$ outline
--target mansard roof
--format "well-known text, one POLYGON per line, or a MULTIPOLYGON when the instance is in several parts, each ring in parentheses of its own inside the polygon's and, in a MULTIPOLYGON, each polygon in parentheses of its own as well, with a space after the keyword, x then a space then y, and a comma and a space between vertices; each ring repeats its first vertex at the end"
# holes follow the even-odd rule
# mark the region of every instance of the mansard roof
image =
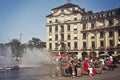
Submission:
POLYGON ((78 7, 81 9, 79 6, 71 3, 67 4, 69 3, 62 5, 52 9, 53 10, 55 10, 65 8, 78 7))

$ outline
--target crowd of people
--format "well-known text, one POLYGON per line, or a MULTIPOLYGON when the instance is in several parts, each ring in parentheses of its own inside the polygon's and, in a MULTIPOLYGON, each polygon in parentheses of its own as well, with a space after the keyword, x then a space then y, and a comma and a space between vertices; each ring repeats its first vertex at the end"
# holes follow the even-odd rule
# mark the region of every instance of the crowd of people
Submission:
POLYGON ((111 56, 103 57, 95 58, 97 57, 91 58, 86 57, 83 59, 79 58, 75 56, 73 57, 69 57, 65 58, 67 57, 62 57, 58 59, 58 61, 60 64, 62 68, 63 70, 64 68, 64 72, 65 76, 78 77, 80 77, 84 71, 85 72, 89 75, 92 76, 94 76, 97 72, 100 73, 101 73, 103 69, 112 70, 114 70, 115 64, 115 62, 113 56, 109 55, 111 56), (63 65, 62 66, 63 63, 67 63, 63 65), (96 71, 98 70, 101 72, 96 71))

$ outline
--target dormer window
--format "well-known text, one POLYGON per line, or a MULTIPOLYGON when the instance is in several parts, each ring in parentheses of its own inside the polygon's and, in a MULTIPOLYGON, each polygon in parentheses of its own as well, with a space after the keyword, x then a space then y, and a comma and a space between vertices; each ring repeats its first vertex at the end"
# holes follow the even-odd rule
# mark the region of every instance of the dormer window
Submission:
POLYGON ((109 21, 109 25, 113 25, 113 19, 110 19, 109 21))
POLYGON ((75 8, 72 8, 72 11, 75 11, 75 8))
POLYGON ((75 7, 75 10, 78 10, 78 7, 75 7))
POLYGON ((115 15, 115 12, 113 10, 112 15, 115 15))
POLYGON ((100 14, 100 18, 102 18, 102 14, 100 14))
POLYGON ((111 14, 113 13, 109 12, 109 16, 113 15, 111 14))
POLYGON ((51 12, 54 13, 54 11, 51 12))
POLYGON ((58 21, 58 19, 55 19, 56 24, 58 21))
POLYGON ((78 17, 74 16, 74 20, 77 20, 77 18, 78 17))
POLYGON ((103 17, 106 17, 106 14, 104 12, 103 17))
POLYGON ((52 19, 51 20, 50 18, 49 23, 52 23, 52 19))
POLYGON ((68 21, 70 21, 70 17, 68 17, 68 21))
POLYGON ((64 10, 62 8, 61 13, 64 13, 64 10))

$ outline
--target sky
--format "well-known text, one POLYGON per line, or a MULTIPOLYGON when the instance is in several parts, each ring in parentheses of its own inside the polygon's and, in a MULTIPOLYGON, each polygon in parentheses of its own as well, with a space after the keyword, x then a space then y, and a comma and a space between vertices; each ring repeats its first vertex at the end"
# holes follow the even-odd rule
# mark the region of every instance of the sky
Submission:
MULTIPOLYGON (((23 43, 27 43, 30 39, 31 41, 32 37, 38 38, 42 40, 42 41, 46 41, 46 16, 50 14, 51 14, 51 9, 52 9, 67 3, 67 0, 0 0, 0 43, 7 43, 13 39, 17 39, 20 40, 20 34, 21 36, 21 42, 23 43)), ((71 0, 72 3, 78 5, 82 8, 85 8, 86 11, 100 12, 102 11, 114 9, 120 7, 120 0, 71 0)))

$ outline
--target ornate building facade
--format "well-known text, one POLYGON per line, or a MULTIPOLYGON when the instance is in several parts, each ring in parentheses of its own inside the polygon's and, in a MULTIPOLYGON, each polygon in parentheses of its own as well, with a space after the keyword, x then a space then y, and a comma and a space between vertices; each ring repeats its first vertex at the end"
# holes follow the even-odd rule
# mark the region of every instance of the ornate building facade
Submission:
POLYGON ((67 3, 65 4, 52 9, 51 11, 52 13, 46 16, 46 48, 54 53, 66 53, 66 52, 70 54, 78 54, 82 57, 88 56, 92 57, 95 56, 97 57, 101 55, 108 54, 118 54, 120 51, 120 46, 119 48, 118 43, 120 40, 120 8, 118 8, 110 10, 93 13, 91 11, 87 12, 86 13, 85 9, 82 9, 77 5, 70 2, 72 1, 68 0, 67 1, 67 3))

